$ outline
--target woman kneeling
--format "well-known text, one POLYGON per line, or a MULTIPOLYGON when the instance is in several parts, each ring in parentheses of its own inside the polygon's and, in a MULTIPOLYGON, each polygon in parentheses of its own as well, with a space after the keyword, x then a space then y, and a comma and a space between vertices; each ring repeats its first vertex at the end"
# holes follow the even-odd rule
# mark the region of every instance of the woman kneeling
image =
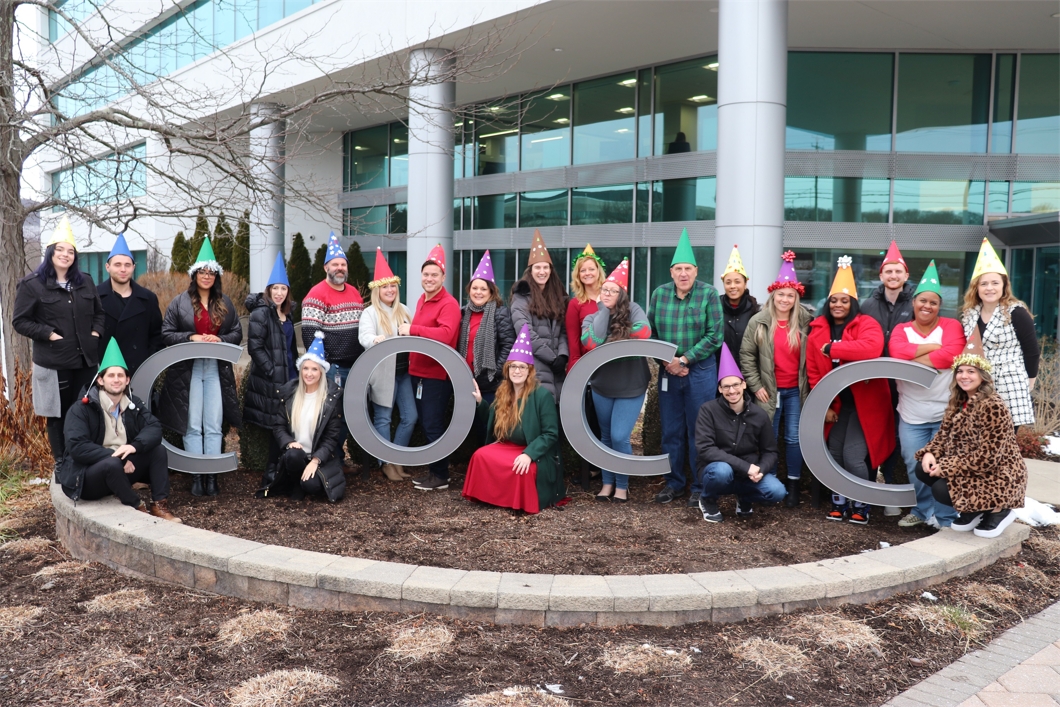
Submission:
POLYGON ((1027 480, 1026 467, 1020 453, 1008 407, 994 389, 991 364, 983 355, 978 332, 974 331, 966 352, 956 357, 953 364, 954 376, 949 404, 938 432, 928 445, 915 454, 919 461, 915 469, 916 477, 930 487, 936 502, 953 506, 960 514, 950 527, 958 531, 973 530, 978 537, 996 538, 1016 518, 1012 509, 1024 506, 1027 480))
MULTIPOLYGON (((558 412, 551 393, 539 385, 536 377, 528 325, 524 324, 502 371, 503 380, 498 387, 487 421, 487 445, 474 453, 468 466, 462 493, 464 497, 499 506, 523 510, 529 513, 538 513, 541 508, 553 505, 565 498, 565 487, 562 476, 558 449, 559 431, 558 412)), ((482 397, 476 385, 475 398, 481 405, 482 397)))
POLYGON ((283 385, 279 391, 283 414, 283 422, 274 427, 273 432, 279 446, 283 451, 279 461, 274 485, 266 490, 266 496, 286 492, 295 500, 303 499, 306 494, 322 494, 331 502, 338 502, 344 495, 345 481, 340 460, 333 453, 346 431, 339 415, 342 403, 341 389, 332 381, 324 379, 330 365, 324 360, 323 333, 319 333, 308 351, 297 362, 299 377, 283 385))

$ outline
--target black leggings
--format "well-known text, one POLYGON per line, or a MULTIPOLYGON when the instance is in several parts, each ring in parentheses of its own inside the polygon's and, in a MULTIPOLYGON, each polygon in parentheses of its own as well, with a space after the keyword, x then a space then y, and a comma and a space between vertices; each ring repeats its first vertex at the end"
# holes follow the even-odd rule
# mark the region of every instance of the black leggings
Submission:
POLYGON ((78 369, 57 370, 60 402, 60 417, 46 417, 46 429, 53 457, 57 462, 65 455, 65 447, 64 424, 68 410, 76 401, 81 391, 95 379, 96 368, 86 367, 78 369))
POLYGON ((939 477, 933 477, 926 473, 923 468, 922 463, 918 461, 914 470, 915 476, 923 483, 930 488, 935 501, 944 505, 953 507, 953 503, 949 492, 947 479, 939 477))
POLYGON ((96 500, 113 494, 117 496, 123 504, 134 507, 139 507, 141 500, 138 493, 132 489, 132 484, 138 482, 148 482, 151 487, 152 501, 167 500, 169 491, 168 455, 166 450, 161 444, 148 452, 131 454, 124 460, 117 457, 109 457, 88 467, 84 475, 81 496, 82 500, 96 500), (134 469, 133 474, 126 474, 124 468, 126 462, 132 462, 134 469))
POLYGON ((302 495, 326 495, 325 489, 320 479, 320 474, 316 474, 307 481, 302 481, 301 476, 312 458, 304 449, 292 448, 285 451, 279 459, 277 473, 282 480, 282 485, 289 489, 288 493, 296 498, 302 495))

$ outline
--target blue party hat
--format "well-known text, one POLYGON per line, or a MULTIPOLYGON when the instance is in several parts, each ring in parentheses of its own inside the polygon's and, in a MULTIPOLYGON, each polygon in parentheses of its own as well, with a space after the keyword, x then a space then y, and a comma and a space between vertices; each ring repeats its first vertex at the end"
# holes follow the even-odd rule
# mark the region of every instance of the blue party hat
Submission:
POLYGON ((324 264, 326 264, 333 259, 340 258, 348 260, 334 232, 330 232, 324 264))
POLYGON ((129 248, 123 233, 120 233, 117 237, 113 246, 107 258, 107 262, 116 255, 123 255, 129 257, 135 264, 135 258, 129 248))
POLYGON ((284 264, 282 252, 278 252, 276 258, 272 271, 266 284, 266 288, 272 285, 278 284, 290 287, 290 285, 284 264))
POLYGON ((326 356, 324 348, 324 332, 319 330, 314 333, 314 339, 308 350, 296 362, 296 366, 300 371, 302 364, 306 361, 311 361, 321 366, 325 373, 329 370, 330 365, 326 360, 326 356))

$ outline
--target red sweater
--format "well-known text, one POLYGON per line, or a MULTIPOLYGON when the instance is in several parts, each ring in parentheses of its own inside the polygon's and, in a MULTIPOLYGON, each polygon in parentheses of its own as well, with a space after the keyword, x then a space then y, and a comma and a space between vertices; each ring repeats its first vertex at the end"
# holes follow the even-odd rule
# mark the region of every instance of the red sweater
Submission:
MULTIPOLYGON (((458 342, 461 319, 460 307, 456 299, 444 289, 429 300, 423 295, 419 298, 410 328, 410 335, 433 339, 456 349, 458 342)), ((433 359, 421 354, 409 353, 409 374, 417 377, 443 380, 448 379, 444 368, 433 359)))
POLYGON ((573 366, 587 351, 581 344, 582 324, 588 316, 598 311, 598 303, 590 299, 581 304, 576 298, 572 297, 568 304, 565 319, 565 326, 568 340, 569 352, 569 359, 566 369, 568 373, 573 366))

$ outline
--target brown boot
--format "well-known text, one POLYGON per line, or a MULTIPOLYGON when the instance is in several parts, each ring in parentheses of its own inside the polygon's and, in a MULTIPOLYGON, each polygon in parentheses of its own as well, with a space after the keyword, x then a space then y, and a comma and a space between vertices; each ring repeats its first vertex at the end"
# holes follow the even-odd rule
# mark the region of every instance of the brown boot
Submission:
POLYGON ((139 505, 136 508, 136 510, 146 513, 150 513, 147 506, 144 501, 141 500, 139 505))
POLYGON ((177 523, 182 523, 182 520, 169 511, 167 499, 149 503, 148 509, 150 514, 161 519, 177 523))
POLYGON ((404 470, 403 466, 395 464, 394 463, 394 467, 402 479, 408 479, 412 477, 412 475, 408 473, 404 470))
POLYGON ((382 471, 389 480, 394 481, 401 481, 403 478, 397 470, 397 466, 390 463, 385 463, 382 467, 382 471))

